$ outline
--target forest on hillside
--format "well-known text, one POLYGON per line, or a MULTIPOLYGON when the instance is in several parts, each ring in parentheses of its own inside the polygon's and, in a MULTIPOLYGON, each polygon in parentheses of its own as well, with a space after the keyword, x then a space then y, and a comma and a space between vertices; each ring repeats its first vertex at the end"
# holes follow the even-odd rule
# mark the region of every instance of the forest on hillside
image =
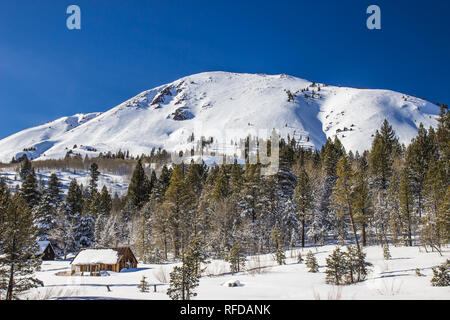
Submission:
MULTIPOLYGON (((283 264, 283 249, 335 243, 339 245, 352 244, 355 251, 354 256, 361 257, 364 247, 370 245, 393 246, 422 246, 426 250, 439 252, 448 244, 450 235, 450 117, 448 106, 442 104, 437 128, 419 126, 417 135, 408 146, 400 144, 391 125, 386 120, 374 136, 371 149, 360 154, 345 150, 338 138, 327 140, 321 150, 302 149, 291 137, 280 141, 280 159, 278 173, 268 176, 261 175, 262 164, 225 164, 210 167, 192 162, 175 165, 166 164, 167 152, 158 151, 153 158, 139 157, 131 159, 125 156, 90 159, 73 158, 69 155, 63 160, 53 160, 52 166, 62 165, 90 170, 90 185, 83 186, 73 179, 64 198, 57 175, 53 174, 47 182, 39 182, 35 171, 51 164, 22 159, 19 173, 24 182, 18 190, 10 190, 0 179, 0 290, 5 290, 10 298, 40 283, 30 275, 39 267, 40 261, 35 255, 37 240, 50 240, 62 258, 83 248, 130 246, 141 262, 148 263, 161 263, 169 261, 181 261, 192 269, 178 269, 174 271, 200 275, 199 264, 213 258, 231 261, 237 271, 247 255, 275 253, 278 263, 283 264), (124 166, 132 172, 127 194, 122 197, 111 195, 106 187, 98 189, 99 163, 103 167, 119 168, 124 166), (157 158, 162 164, 161 172, 157 175, 155 170, 148 170, 146 165, 157 158), (14 278, 20 280, 11 285, 14 278)), ((174 288, 172 292, 175 298, 186 298, 183 288, 181 297, 174 288)))

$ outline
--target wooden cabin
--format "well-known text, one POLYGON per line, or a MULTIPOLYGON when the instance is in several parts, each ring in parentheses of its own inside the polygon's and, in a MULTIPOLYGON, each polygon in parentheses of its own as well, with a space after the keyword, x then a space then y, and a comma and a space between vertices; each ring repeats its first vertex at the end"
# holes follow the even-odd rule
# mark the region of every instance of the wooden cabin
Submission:
POLYGON ((38 255, 41 255, 42 260, 55 260, 55 256, 56 256, 54 249, 51 244, 50 241, 38 241, 39 250, 38 251, 38 255))
POLYGON ((136 268, 138 262, 132 251, 129 247, 118 247, 116 248, 98 248, 82 249, 75 257, 71 263, 71 274, 81 274, 100 275, 100 271, 110 271, 119 272, 123 269, 132 268, 136 268))

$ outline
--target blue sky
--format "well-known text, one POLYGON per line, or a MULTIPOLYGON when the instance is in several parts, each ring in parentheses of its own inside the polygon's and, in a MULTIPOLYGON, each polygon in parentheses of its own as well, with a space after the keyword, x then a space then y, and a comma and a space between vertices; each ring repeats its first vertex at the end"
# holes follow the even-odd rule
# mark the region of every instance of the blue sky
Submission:
POLYGON ((418 96, 434 102, 450 103, 450 5, 450 1, 364 0, 253 1, 183 0, 131 0, 127 1, 105 0, 38 0, 0 0, 0 139, 25 128, 68 115, 106 110, 143 91, 193 73, 216 70, 274 74, 285 73, 314 81, 347 86, 390 89, 418 96), (373 3, 381 7, 382 30, 367 30, 366 25, 366 8, 373 3), (66 7, 76 3, 81 9, 81 30, 67 30, 66 25, 66 7))

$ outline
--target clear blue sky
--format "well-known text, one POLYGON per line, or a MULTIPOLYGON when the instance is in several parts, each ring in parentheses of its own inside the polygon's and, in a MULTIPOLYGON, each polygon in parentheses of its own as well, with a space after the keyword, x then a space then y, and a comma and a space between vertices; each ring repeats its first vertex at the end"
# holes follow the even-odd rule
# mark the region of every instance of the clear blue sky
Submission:
POLYGON ((0 0, 0 138, 26 128, 67 115, 106 110, 143 91, 193 73, 216 70, 274 74, 285 73, 314 81, 347 86, 390 89, 422 97, 434 102, 450 103, 450 1, 364 0, 251 1, 187 0, 130 0, 126 1, 106 0, 38 0, 0 0), (372 4, 380 5, 382 13, 382 30, 371 31, 366 28, 366 8, 372 4), (81 9, 81 30, 67 30, 66 25, 66 7, 76 3, 81 9))

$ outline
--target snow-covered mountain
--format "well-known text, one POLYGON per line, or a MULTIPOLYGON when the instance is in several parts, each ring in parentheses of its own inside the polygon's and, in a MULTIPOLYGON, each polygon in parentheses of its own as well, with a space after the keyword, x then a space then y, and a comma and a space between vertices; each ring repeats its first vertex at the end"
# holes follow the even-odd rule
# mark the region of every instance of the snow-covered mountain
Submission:
POLYGON ((170 151, 183 150, 195 143, 190 140, 193 133, 196 141, 202 136, 212 137, 221 143, 215 147, 228 152, 232 140, 274 129, 278 130, 284 138, 289 134, 306 147, 320 148, 327 138, 338 135, 347 150, 360 151, 370 148, 372 136, 386 118, 392 125, 402 143, 408 144, 415 135, 420 121, 426 126, 435 126, 439 109, 436 105, 418 98, 393 91, 361 89, 331 86, 319 84, 287 75, 241 74, 222 72, 206 72, 185 77, 168 84, 143 92, 104 113, 78 114, 71 117, 65 117, 46 124, 19 132, 0 141, 0 161, 7 162, 24 154, 34 159, 63 158, 69 149, 76 153, 94 155, 100 152, 127 150, 134 155, 149 153, 152 147, 163 147, 170 151))

